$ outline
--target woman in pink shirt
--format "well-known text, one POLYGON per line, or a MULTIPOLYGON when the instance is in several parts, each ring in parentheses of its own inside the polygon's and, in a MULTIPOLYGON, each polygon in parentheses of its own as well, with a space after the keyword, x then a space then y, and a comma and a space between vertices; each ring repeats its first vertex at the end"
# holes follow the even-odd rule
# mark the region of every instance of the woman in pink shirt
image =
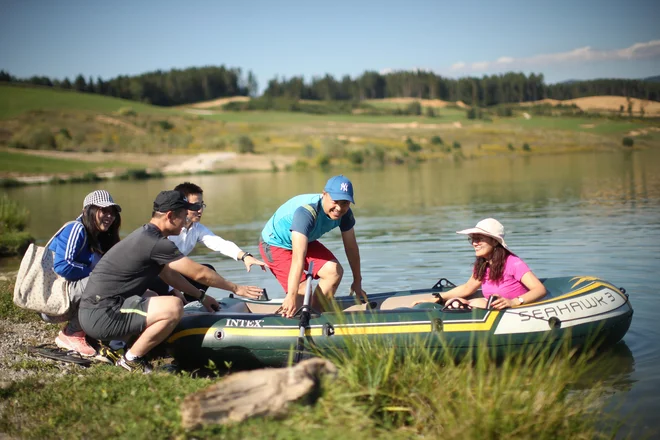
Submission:
POLYGON ((465 283, 447 292, 443 292, 440 299, 427 300, 426 302, 443 302, 449 305, 468 304, 473 307, 486 308, 489 297, 496 296, 490 306, 495 309, 501 309, 520 306, 537 301, 546 294, 546 289, 540 281, 523 261, 510 251, 504 240, 504 228, 500 222, 492 218, 488 218, 477 223, 476 227, 456 232, 467 236, 475 251, 476 258, 470 279, 465 283), (484 298, 476 298, 468 301, 464 299, 475 293, 481 287, 484 298), (458 300, 449 302, 453 298, 458 300))

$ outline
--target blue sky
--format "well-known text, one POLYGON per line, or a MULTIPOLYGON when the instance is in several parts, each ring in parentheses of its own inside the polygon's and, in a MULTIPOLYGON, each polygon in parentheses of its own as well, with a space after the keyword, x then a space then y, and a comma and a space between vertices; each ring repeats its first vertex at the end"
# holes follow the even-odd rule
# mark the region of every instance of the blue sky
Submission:
POLYGON ((320 1, 194 0, 183 1, 16 0, 0 0, 0 68, 16 76, 46 75, 54 78, 73 77, 79 73, 106 79, 121 74, 136 74, 153 70, 220 64, 254 71, 262 89, 273 76, 303 75, 307 79, 329 73, 338 78, 347 73, 353 77, 367 70, 381 71, 422 68, 452 77, 489 74, 513 70, 545 74, 546 82, 607 77, 641 78, 660 74, 660 2, 647 0, 472 1, 420 1, 320 1))

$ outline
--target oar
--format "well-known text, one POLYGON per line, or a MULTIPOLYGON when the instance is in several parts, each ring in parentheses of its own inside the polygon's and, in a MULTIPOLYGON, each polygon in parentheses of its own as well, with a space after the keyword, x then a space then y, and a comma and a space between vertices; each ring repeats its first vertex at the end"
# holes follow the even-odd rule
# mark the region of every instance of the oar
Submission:
POLYGON ((300 331, 296 347, 296 352, 294 360, 295 364, 299 363, 302 359, 304 348, 304 340, 306 328, 309 326, 310 316, 310 305, 312 293, 312 285, 313 261, 310 261, 306 276, 306 289, 303 304, 301 308, 301 314, 299 327, 300 331))

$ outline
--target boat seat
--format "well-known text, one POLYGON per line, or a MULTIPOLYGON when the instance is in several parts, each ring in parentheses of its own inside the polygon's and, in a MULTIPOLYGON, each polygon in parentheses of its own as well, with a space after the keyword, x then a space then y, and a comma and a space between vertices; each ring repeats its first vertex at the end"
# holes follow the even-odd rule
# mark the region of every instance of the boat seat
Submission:
POLYGON ((343 310, 343 312, 349 312, 362 311, 366 311, 367 309, 367 304, 365 303, 363 304, 356 304, 348 307, 343 310))
POLYGON ((275 314, 280 308, 282 304, 262 304, 251 302, 253 303, 242 303, 245 305, 249 312, 261 314, 275 314))
POLYGON ((382 303, 380 307, 381 310, 391 310, 403 307, 408 308, 412 307, 412 303, 416 301, 428 299, 431 295, 428 293, 422 293, 420 294, 406 295, 400 296, 396 296, 385 299, 382 303))

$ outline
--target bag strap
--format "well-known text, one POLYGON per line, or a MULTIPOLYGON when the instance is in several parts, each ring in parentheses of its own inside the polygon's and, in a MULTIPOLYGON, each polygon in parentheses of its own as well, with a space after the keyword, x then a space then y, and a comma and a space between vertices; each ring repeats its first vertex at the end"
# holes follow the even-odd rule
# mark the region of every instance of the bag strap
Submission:
MULTIPOLYGON (((50 244, 68 225, 76 223, 79 220, 74 220, 66 223, 51 237, 44 247, 45 247, 45 250, 50 252, 49 247, 50 244)), ((82 249, 87 243, 87 232, 85 231, 84 241, 83 244, 82 249)), ((45 251, 42 257, 42 261, 46 253, 46 252, 45 251)))

